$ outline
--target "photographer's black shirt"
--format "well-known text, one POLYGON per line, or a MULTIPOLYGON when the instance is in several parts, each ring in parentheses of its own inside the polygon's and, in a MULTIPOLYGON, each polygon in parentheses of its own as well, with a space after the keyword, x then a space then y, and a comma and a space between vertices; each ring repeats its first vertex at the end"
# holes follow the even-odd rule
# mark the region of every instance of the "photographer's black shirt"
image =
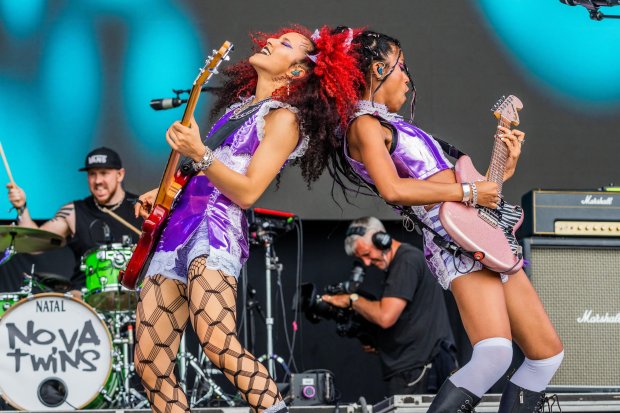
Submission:
POLYGON ((451 330, 442 290, 427 266, 422 251, 408 244, 402 243, 396 252, 393 259, 388 268, 384 285, 383 297, 394 297, 406 300, 407 304, 396 323, 388 329, 378 329, 377 346, 385 380, 398 373, 420 367, 431 361, 439 351, 438 343, 443 340, 453 342, 451 330))

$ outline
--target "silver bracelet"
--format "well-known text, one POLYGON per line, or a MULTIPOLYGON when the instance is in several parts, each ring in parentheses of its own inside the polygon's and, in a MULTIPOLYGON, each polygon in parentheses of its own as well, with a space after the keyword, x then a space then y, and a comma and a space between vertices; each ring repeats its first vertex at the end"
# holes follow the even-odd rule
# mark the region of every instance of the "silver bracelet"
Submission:
POLYGON ((192 168, 193 168, 195 172, 197 172, 205 170, 210 167, 215 158, 214 152, 209 148, 207 147, 206 146, 205 153, 200 161, 196 162, 192 162, 192 168))
POLYGON ((469 203, 470 206, 475 207, 478 203, 478 196, 476 184, 472 182, 470 185, 472 193, 471 199, 469 203))
POLYGON ((462 186, 463 196, 461 202, 466 203, 471 200, 471 187, 469 183, 462 183, 461 186, 462 186))

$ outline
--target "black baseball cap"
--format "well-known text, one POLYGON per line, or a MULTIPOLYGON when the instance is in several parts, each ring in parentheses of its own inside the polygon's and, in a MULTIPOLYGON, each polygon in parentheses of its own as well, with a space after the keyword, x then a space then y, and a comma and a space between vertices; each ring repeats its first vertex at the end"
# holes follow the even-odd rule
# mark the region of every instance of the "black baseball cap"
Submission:
POLYGON ((92 168, 122 169, 122 165, 120 157, 117 152, 105 147, 100 147, 90 152, 86 157, 85 162, 85 166, 78 171, 86 171, 92 168))

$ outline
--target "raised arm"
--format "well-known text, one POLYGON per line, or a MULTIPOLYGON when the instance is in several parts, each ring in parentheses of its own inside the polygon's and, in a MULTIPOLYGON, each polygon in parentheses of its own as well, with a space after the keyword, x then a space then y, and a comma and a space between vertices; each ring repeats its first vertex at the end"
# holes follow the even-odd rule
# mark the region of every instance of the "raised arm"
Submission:
MULTIPOLYGON (((388 202, 400 205, 427 205, 447 201, 460 202, 464 196, 461 184, 457 183, 441 183, 411 178, 400 178, 383 139, 384 132, 383 127, 378 120, 370 116, 360 116, 351 126, 348 137, 348 144, 351 155, 357 154, 364 165, 382 197, 388 202)), ((489 182, 476 183, 478 190, 478 204, 495 208, 498 200, 497 193, 497 184, 489 182)))
MULTIPOLYGON (((263 193, 280 170, 298 143, 299 133, 296 115, 287 109, 280 108, 271 111, 265 117, 264 138, 254 154, 245 174, 239 173, 231 169, 217 159, 203 172, 216 187, 228 198, 244 209, 250 208, 263 193)), ((168 130, 167 139, 172 148, 187 156, 191 157, 194 161, 199 161, 205 153, 205 147, 200 140, 199 128, 193 118, 190 127, 186 128, 181 123, 176 123, 168 130)))
POLYGON ((66 204, 57 211, 54 217, 39 227, 31 216, 26 201, 26 195, 23 189, 13 184, 6 184, 9 191, 8 197, 14 208, 21 211, 18 225, 23 227, 34 228, 39 228, 53 233, 63 237, 67 237, 73 233, 75 229, 75 215, 73 203, 66 204))

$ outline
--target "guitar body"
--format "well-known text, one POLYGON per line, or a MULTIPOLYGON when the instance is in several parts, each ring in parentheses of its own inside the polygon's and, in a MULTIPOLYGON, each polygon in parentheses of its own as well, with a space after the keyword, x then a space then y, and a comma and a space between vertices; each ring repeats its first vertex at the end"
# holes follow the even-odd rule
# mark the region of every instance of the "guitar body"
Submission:
POLYGON ((141 227, 142 232, 125 270, 120 272, 120 280, 123 286, 130 289, 135 289, 138 282, 142 277, 143 273, 146 269, 146 265, 152 256, 168 218, 173 208, 172 202, 182 189, 187 183, 191 177, 182 175, 178 170, 175 176, 174 185, 170 186, 165 199, 166 203, 155 204, 150 214, 141 227))
MULTIPOLYGON (((504 203, 496 210, 478 206, 471 207, 461 202, 445 202, 440 206, 439 217, 441 222, 446 231, 458 245, 468 251, 475 252, 481 252, 485 255, 480 261, 488 268, 499 273, 512 274, 517 272, 523 265, 522 255, 514 234, 523 221, 523 212, 521 207, 504 203)), ((455 164, 456 181, 460 183, 483 181, 488 180, 476 170, 469 156, 462 156, 455 164)))
MULTIPOLYGON (((184 175, 178 167, 180 156, 179 152, 171 151, 166 167, 164 171, 154 203, 150 214, 142 226, 142 233, 125 270, 119 272, 119 282, 128 289, 135 289, 138 282, 142 276, 147 264, 154 253, 157 244, 171 212, 176 198, 194 174, 184 175)), ((217 68, 223 60, 229 60, 228 55, 233 50, 233 45, 226 40, 220 48, 211 55, 206 61, 198 76, 194 81, 181 122, 184 126, 188 127, 199 97, 202 88, 208 81, 213 74, 218 73, 217 68)))

